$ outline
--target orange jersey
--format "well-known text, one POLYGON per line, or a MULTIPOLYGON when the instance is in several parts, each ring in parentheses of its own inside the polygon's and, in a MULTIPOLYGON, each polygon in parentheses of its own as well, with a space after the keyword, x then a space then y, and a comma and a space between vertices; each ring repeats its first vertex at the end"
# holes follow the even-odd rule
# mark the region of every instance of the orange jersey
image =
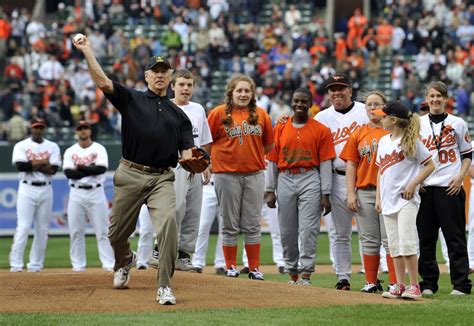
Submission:
POLYGON ((273 133, 271 121, 268 115, 264 109, 257 107, 258 120, 258 124, 254 126, 248 123, 249 112, 246 110, 232 109, 233 126, 227 127, 223 124, 222 119, 226 116, 225 111, 226 105, 221 105, 209 112, 208 121, 213 139, 211 154, 212 169, 214 173, 234 172, 243 173, 249 173, 264 170, 265 166, 265 156, 264 147, 273 144, 273 133))
POLYGON ((297 128, 292 125, 293 118, 291 118, 284 124, 279 124, 274 128, 275 146, 274 150, 267 155, 268 159, 277 163, 279 169, 304 168, 311 168, 318 165, 324 161, 330 160, 336 157, 334 146, 330 129, 325 126, 321 123, 313 119, 309 119, 303 127, 297 128))
POLYGON ((364 125, 352 134, 347 142, 340 155, 340 158, 345 161, 351 161, 358 164, 357 169, 356 182, 355 184, 356 188, 365 188, 369 186, 376 186, 377 182, 377 178, 378 168, 375 163, 379 139, 390 132, 380 128, 375 128, 368 125, 364 125))

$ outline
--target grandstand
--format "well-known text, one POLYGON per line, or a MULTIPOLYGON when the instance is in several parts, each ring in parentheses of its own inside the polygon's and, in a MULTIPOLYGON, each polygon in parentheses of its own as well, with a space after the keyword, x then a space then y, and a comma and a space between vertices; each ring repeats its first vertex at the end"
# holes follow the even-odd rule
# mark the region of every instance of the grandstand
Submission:
POLYGON ((313 91, 315 111, 324 109, 329 102, 324 94, 324 80, 336 70, 347 73, 354 81, 354 92, 359 93, 376 87, 392 98, 397 97, 416 111, 423 98, 422 85, 433 79, 443 80, 448 84, 452 102, 452 112, 464 116, 472 127, 473 122, 469 109, 474 103, 472 75, 474 59, 474 5, 468 1, 353 1, 350 5, 343 1, 211 0, 194 1, 84 0, 47 1, 6 0, 0 6, 0 62, 2 90, 0 94, 0 141, 13 143, 15 139, 8 139, 7 125, 15 114, 27 121, 35 116, 44 116, 49 125, 47 137, 66 144, 72 142, 74 134, 71 125, 78 119, 88 119, 94 127, 94 136, 102 142, 118 142, 120 138, 120 116, 95 88, 84 72, 81 55, 71 46, 70 37, 78 32, 86 33, 92 40, 101 63, 112 79, 143 90, 143 66, 151 54, 166 53, 177 68, 188 68, 194 72, 198 80, 194 99, 210 109, 222 101, 226 82, 233 73, 246 73, 253 77, 265 96, 270 98, 269 111, 277 98, 286 101, 295 87, 306 86, 313 91))

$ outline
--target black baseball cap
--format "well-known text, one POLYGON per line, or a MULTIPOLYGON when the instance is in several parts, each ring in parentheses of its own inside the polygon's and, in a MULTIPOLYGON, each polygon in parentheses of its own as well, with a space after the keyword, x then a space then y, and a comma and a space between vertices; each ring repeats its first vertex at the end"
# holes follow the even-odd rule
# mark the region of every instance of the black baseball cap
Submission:
POLYGON ((339 85, 347 87, 352 87, 351 81, 347 75, 337 73, 331 76, 327 79, 325 88, 327 89, 332 86, 337 85, 339 85))
POLYGON ((79 130, 81 128, 85 128, 83 127, 90 129, 90 125, 87 121, 83 120, 80 120, 76 126, 76 130, 79 130))
POLYGON ((157 65, 161 64, 165 66, 169 69, 171 69, 171 65, 169 61, 163 56, 159 55, 160 56, 154 56, 150 58, 146 67, 146 70, 150 70, 157 66, 157 65))
POLYGON ((31 121, 31 128, 46 127, 46 123, 44 119, 42 118, 33 118, 31 121))
POLYGON ((389 101, 382 109, 378 109, 371 112, 374 114, 380 116, 384 116, 388 115, 396 117, 403 119, 408 119, 410 118, 409 114, 410 112, 409 110, 402 102, 398 101, 389 101))

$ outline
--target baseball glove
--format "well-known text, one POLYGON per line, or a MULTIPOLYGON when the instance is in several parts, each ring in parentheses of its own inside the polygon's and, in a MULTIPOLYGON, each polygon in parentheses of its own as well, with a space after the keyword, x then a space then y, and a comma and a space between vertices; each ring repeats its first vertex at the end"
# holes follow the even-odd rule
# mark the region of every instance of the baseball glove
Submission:
POLYGON ((183 159, 179 160, 179 164, 187 171, 193 174, 197 173, 201 173, 209 167, 210 163, 210 158, 208 153, 204 149, 195 147, 192 150, 192 158, 188 159, 183 159))

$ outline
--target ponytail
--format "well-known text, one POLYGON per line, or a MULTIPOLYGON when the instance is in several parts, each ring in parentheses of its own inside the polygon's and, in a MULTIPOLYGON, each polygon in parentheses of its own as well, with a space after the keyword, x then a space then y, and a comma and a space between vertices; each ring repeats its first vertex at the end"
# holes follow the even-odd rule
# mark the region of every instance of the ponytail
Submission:
POLYGON ((401 140, 400 146, 404 152, 407 157, 414 157, 416 153, 416 143, 419 138, 420 128, 420 121, 419 116, 415 113, 409 112, 409 119, 405 119, 397 118, 397 125, 405 131, 403 136, 401 140))

